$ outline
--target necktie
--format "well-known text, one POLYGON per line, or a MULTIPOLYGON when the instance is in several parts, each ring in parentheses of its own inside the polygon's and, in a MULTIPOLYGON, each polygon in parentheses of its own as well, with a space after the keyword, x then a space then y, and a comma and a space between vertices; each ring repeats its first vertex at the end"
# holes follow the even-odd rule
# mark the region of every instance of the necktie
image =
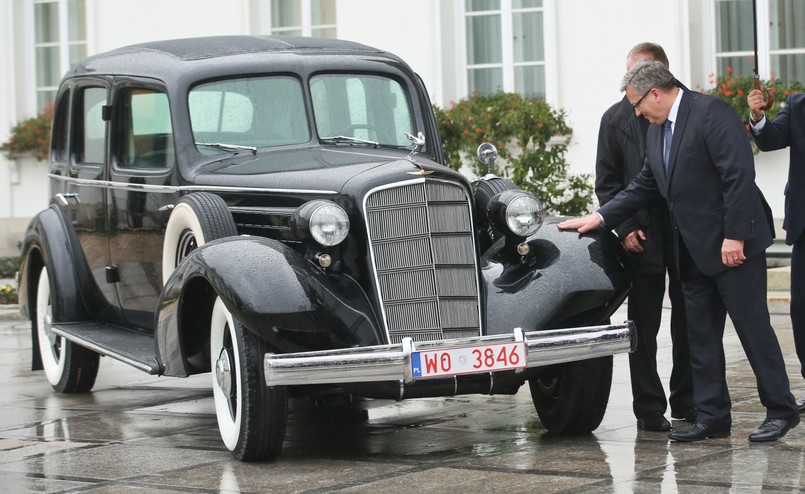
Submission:
POLYGON ((664 149, 663 156, 665 171, 667 172, 668 168, 670 152, 672 137, 672 130, 671 126, 672 122, 667 119, 663 125, 663 131, 664 149))

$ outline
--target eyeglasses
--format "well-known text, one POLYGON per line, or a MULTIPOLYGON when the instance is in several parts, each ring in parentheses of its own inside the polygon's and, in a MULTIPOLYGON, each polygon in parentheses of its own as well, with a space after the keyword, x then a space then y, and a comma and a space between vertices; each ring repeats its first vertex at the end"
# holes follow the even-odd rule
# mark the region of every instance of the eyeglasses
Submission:
POLYGON ((647 90, 638 101, 632 104, 632 107, 636 110, 638 110, 640 105, 642 102, 649 94, 653 88, 653 87, 648 90, 647 90))

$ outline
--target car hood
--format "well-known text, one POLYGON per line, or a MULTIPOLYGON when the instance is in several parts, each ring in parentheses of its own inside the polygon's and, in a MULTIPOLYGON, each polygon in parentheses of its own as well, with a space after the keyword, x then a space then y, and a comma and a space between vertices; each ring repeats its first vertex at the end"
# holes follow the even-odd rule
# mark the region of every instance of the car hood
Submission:
POLYGON ((346 184, 355 177, 367 173, 375 176, 380 172, 392 181, 410 179, 414 176, 434 173, 461 176, 456 172, 440 165, 423 156, 415 156, 409 159, 407 151, 401 150, 340 147, 278 150, 256 155, 243 154, 201 166, 191 181, 196 185, 256 188, 342 192, 346 184))

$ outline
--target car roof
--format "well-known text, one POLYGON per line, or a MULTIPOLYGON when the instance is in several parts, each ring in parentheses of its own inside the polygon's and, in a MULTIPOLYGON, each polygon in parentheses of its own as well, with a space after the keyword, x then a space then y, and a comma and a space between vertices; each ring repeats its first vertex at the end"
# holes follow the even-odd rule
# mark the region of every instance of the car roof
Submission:
POLYGON ((357 59, 366 58, 377 58, 390 59, 405 66, 401 59, 390 53, 352 41, 304 37, 279 36, 237 35, 233 36, 217 36, 177 39, 149 42, 124 47, 89 57, 79 62, 66 74, 66 78, 83 75, 103 74, 108 75, 136 75, 152 77, 163 80, 174 79, 178 73, 194 72, 198 75, 207 71, 216 72, 230 64, 243 67, 251 64, 264 67, 267 62, 283 64, 290 63, 297 67, 307 64, 315 65, 321 63, 321 57, 329 58, 335 55, 347 56, 352 55, 357 59))

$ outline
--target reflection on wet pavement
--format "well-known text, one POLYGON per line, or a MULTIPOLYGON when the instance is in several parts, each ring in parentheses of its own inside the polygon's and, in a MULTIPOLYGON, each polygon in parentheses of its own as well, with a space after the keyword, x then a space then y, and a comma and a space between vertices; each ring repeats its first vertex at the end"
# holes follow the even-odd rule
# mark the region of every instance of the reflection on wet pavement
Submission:
MULTIPOLYGON (((94 392, 83 395, 56 395, 40 372, 30 372, 31 351, 26 322, 0 320, 0 382, 4 391, 0 399, 0 477, 3 492, 307 492, 382 493, 441 492, 506 493, 533 492, 793 492, 805 489, 805 426, 796 427, 784 440, 768 444, 750 444, 746 437, 764 418, 752 374, 734 333, 728 329, 725 339, 730 389, 733 400, 733 437, 690 444, 668 443, 665 433, 638 432, 631 410, 627 356, 616 356, 612 395, 603 424, 594 434, 576 437, 558 437, 547 434, 537 418, 527 388, 512 396, 465 396, 400 402, 364 401, 349 409, 321 410, 302 399, 292 400, 288 434, 282 455, 274 462, 248 464, 235 461, 224 448, 218 434, 207 374, 187 379, 156 378, 104 358, 94 392)), ((805 383, 799 376, 787 313, 772 316, 784 351, 795 396, 805 396, 805 383)), ((658 360, 666 383, 670 367, 670 345, 665 327, 658 360)), ((625 307, 616 315, 625 318, 625 307)))

